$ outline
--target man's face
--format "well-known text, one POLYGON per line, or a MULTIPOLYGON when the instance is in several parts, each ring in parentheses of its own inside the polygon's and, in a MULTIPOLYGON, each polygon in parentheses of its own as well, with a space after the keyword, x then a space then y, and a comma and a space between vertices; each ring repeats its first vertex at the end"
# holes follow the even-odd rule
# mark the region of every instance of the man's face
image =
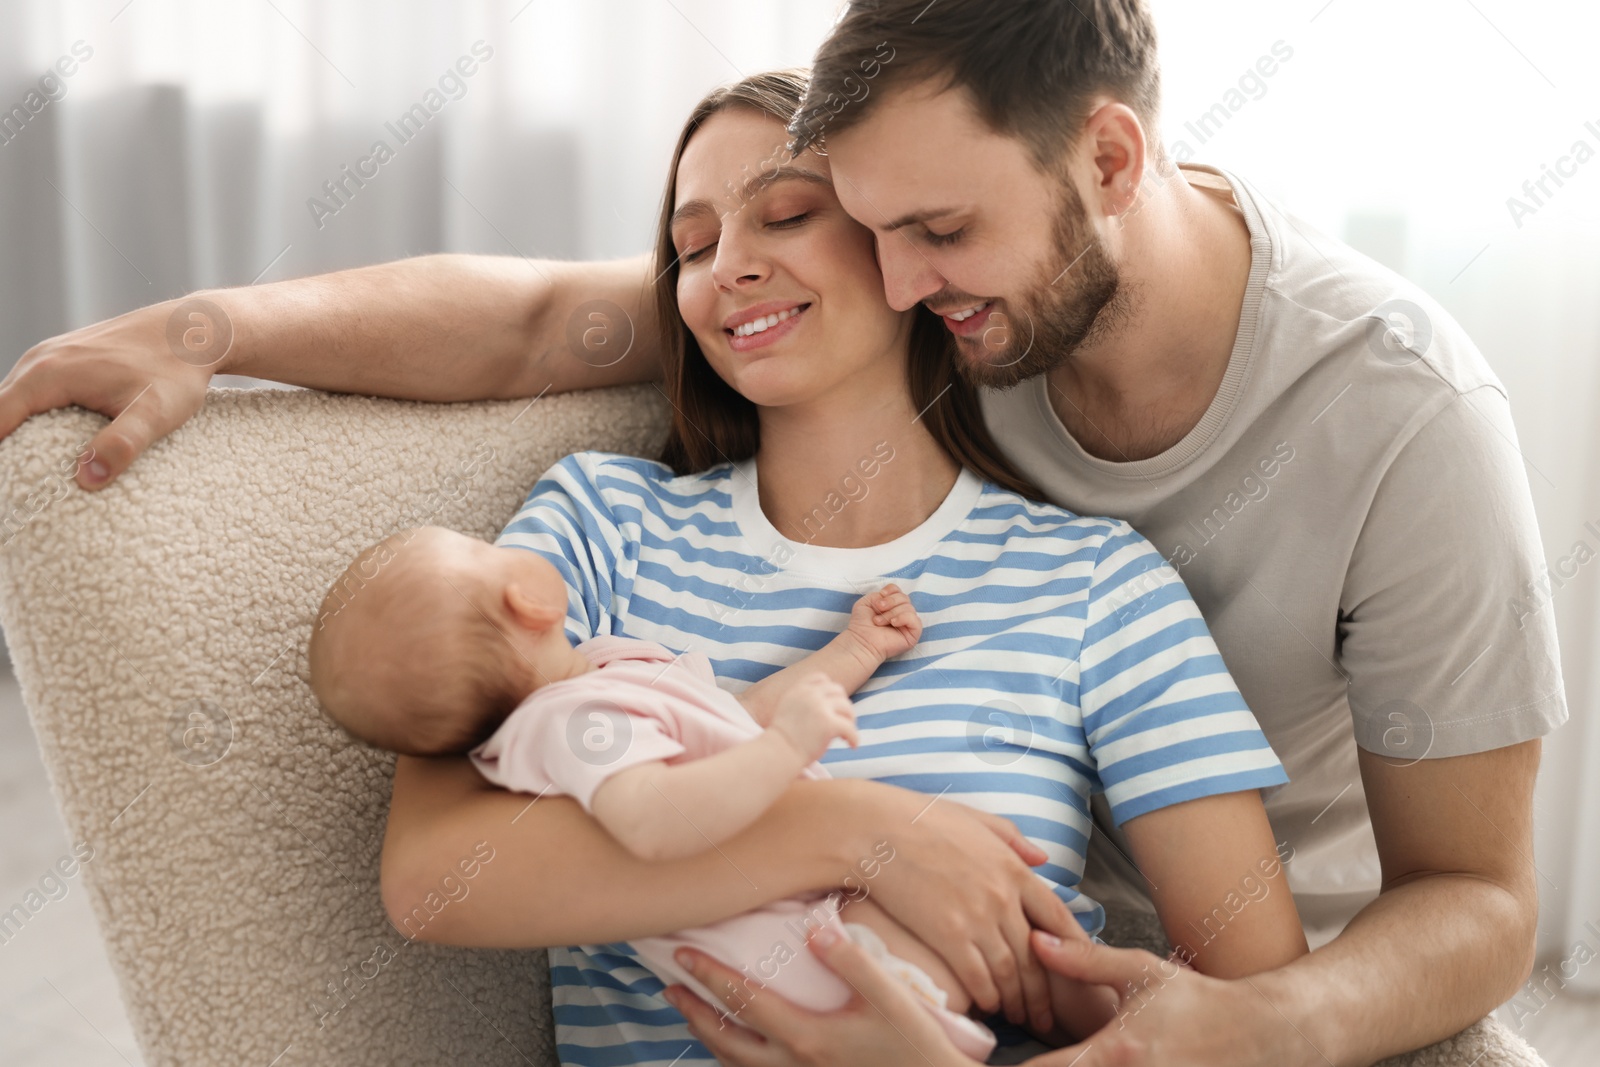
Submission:
POLYGON ((1084 341, 1109 327, 1119 282, 1117 269, 1067 172, 1068 153, 1062 153, 1058 174, 1043 173, 1023 140, 995 132, 979 117, 963 90, 933 91, 929 83, 912 83, 882 97, 862 122, 827 138, 837 196, 847 212, 874 231, 888 302, 899 311, 921 302, 940 315, 958 343, 961 373, 975 384, 1006 387, 1065 363, 1084 341))

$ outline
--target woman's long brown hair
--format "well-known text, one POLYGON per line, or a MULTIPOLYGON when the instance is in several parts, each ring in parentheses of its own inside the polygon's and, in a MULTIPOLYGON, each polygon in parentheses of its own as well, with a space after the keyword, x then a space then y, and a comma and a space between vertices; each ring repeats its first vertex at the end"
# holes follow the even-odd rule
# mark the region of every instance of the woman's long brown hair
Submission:
MULTIPOLYGON (((764 72, 712 91, 694 108, 678 139, 671 162, 656 239, 654 299, 663 334, 661 351, 666 391, 675 411, 661 460, 680 474, 698 472, 723 461, 739 461, 754 455, 760 442, 757 407, 730 386, 713 370, 679 312, 677 297, 678 261, 669 226, 676 199, 677 172, 684 150, 693 135, 710 117, 727 108, 743 107, 772 117, 781 129, 789 122, 804 96, 808 76, 803 70, 764 72)), ((994 443, 983 420, 976 391, 957 371, 952 340, 935 315, 920 304, 915 310, 909 343, 908 382, 911 397, 928 431, 956 461, 991 483, 1034 499, 1044 499, 1042 492, 1013 468, 994 443)))

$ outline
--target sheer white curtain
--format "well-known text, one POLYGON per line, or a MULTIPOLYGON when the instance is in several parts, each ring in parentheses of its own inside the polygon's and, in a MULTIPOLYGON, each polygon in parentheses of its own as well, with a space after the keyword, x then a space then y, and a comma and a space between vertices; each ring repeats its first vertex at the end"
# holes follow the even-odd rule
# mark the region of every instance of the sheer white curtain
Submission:
MULTIPOLYGON (((420 3, 290 0, 0 0, 0 118, 23 106, 0 142, 0 361, 49 334, 197 287, 287 277, 440 249, 579 258, 634 253, 647 247, 670 143, 687 109, 704 90, 744 72, 806 62, 834 17, 839 0, 619 0, 420 3), (391 127, 420 104, 428 120, 404 140, 391 127)), ((1550 562, 1563 570, 1554 589, 1573 720, 1547 747, 1536 821, 1546 952, 1561 957, 1600 914, 1600 729, 1594 729, 1600 566, 1574 562, 1580 542, 1600 552, 1600 439, 1600 74, 1591 59, 1600 13, 1581 0, 1240 0, 1203 4, 1155 0, 1167 86, 1162 139, 1195 159, 1232 168, 1329 235, 1345 239, 1426 287, 1461 320, 1510 389, 1550 562)), ((1576 982, 1600 986, 1600 968, 1586 968, 1576 982)))
POLYGON ((687 111, 704 91, 743 73, 806 62, 835 17, 837 0, 753 4, 727 0, 530 0, 435 2, 272 0, 0 0, 0 115, 21 108, 0 133, 0 356, 7 363, 43 336, 201 286, 247 284, 444 249, 557 258, 631 254, 648 247, 671 143, 687 111))

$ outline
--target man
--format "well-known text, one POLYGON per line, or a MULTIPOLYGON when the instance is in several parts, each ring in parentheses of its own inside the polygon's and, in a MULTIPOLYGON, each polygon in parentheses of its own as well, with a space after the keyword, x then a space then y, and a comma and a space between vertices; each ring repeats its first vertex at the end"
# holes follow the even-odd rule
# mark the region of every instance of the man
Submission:
MULTIPOLYGON (((1153 24, 1141 0, 886 0, 852 6, 819 51, 811 96, 791 129, 801 145, 823 138, 843 205, 876 234, 889 302, 943 314, 1001 448, 1061 505, 1128 519, 1166 555, 1198 600, 1230 668, 1292 778, 1267 804, 1314 952, 1281 969, 1232 983, 1182 971, 1088 1042, 1094 1062, 1235 1064, 1366 1064, 1453 1034, 1507 1000, 1531 971, 1537 908, 1530 807, 1542 736, 1566 720, 1551 608, 1524 597, 1544 561, 1503 389, 1463 332, 1425 293, 1276 208, 1237 176, 1168 159, 1153 140, 1160 96, 1153 24)), ((452 402, 651 379, 645 261, 558 265, 438 256, 157 305, 57 338, 30 351, 0 389, 0 435, 36 411, 74 402, 115 417, 91 442, 79 483, 97 487, 200 407, 209 375, 218 369, 329 389, 452 402), (609 300, 637 323, 635 351, 622 361, 586 360, 567 341, 569 319, 609 300), (173 320, 228 325, 225 343, 168 349, 173 320)), ((1085 892, 1104 902, 1152 907, 1102 809, 1085 892)), ((1148 957, 1093 945, 1042 954, 1058 972, 1127 989, 1148 957)), ((1249 896, 1223 900, 1204 930, 1168 933, 1197 945, 1220 936, 1249 896)))

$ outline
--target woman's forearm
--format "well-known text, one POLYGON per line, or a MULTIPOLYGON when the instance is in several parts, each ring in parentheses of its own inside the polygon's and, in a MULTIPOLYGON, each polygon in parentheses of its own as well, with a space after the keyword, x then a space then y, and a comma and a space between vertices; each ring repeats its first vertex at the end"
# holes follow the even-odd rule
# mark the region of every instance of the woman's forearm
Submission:
POLYGON ((464 759, 399 758, 382 860, 382 886, 385 909, 401 932, 427 941, 483 947, 525 948, 605 942, 667 933, 720 920, 781 898, 840 885, 858 856, 870 853, 870 818, 863 818, 856 782, 797 780, 754 825, 718 847, 684 859, 653 863, 639 860, 617 843, 575 801, 564 797, 535 798, 491 787, 464 759), (484 841, 494 858, 478 864, 473 878, 464 881, 456 865, 484 841), (447 876, 467 889, 440 907, 440 881, 447 876), (436 912, 424 905, 431 895, 436 912))
POLYGON ((1283 965, 1309 951, 1283 863, 1258 792, 1251 790, 1193 799, 1135 817, 1124 826, 1134 860, 1149 880, 1153 902, 1171 943, 1196 970, 1211 977, 1232 978, 1263 972, 1283 965))

